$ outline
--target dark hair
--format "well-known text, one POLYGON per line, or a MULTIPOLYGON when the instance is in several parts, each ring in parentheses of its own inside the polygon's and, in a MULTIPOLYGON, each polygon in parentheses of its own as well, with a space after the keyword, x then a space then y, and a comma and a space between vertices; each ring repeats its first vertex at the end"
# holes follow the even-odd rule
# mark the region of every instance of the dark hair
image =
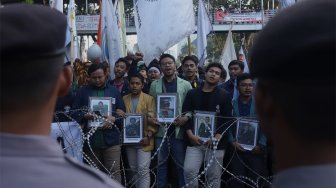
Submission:
POLYGON ((135 73, 137 74, 133 74, 129 76, 129 81, 130 83, 131 79, 135 77, 140 79, 143 85, 144 83, 144 77, 139 73, 135 73))
POLYGON ((252 76, 248 73, 243 73, 237 76, 237 87, 239 85, 241 81, 248 79, 249 79, 253 80, 252 76))
POLYGON ((211 67, 216 67, 220 69, 221 69, 221 75, 224 70, 225 72, 225 70, 221 64, 216 62, 211 62, 213 63, 209 63, 206 68, 205 72, 208 72, 211 67))
POLYGON ((285 122, 292 133, 308 145, 311 142, 329 142, 335 144, 335 90, 336 92, 335 83, 336 42, 335 27, 329 27, 336 22, 334 15, 335 0, 325 1, 320 0, 318 1, 306 1, 293 6, 280 12, 275 18, 268 22, 266 26, 256 39, 250 54, 251 76, 258 78, 257 87, 257 92, 261 91, 270 95, 277 104, 274 108, 282 112, 285 122), (323 22, 310 22, 316 15, 310 12, 312 9, 320 11, 319 15, 323 22), (315 66, 319 62, 323 63, 324 71, 317 71, 315 66), (301 36, 301 32, 311 30, 306 34, 301 36), (288 17, 294 18, 296 19, 288 19, 288 17), (296 23, 300 23, 299 28, 296 23), (294 26, 298 28, 293 30, 294 26))
POLYGON ((2 113, 10 113, 34 108, 35 107, 39 107, 45 103, 45 102, 51 95, 59 75, 63 68, 63 56, 57 56, 59 57, 44 58, 38 59, 33 60, 27 59, 23 61, 10 60, 2 63, 0 71, 1 79, 0 77, 1 87, 1 101, 0 108, 2 113), (8 79, 14 77, 14 79, 8 79))
POLYGON ((237 65, 242 69, 240 70, 244 70, 244 63, 241 61, 237 60, 233 60, 229 63, 228 68, 231 66, 236 65, 237 65))
POLYGON ((126 69, 129 69, 130 65, 128 61, 126 60, 128 59, 123 58, 119 58, 115 63, 115 65, 118 63, 122 62, 125 63, 126 67, 126 69))
POLYGON ((100 64, 102 64, 104 68, 104 72, 107 74, 109 74, 108 69, 110 69, 110 66, 108 62, 106 61, 104 61, 100 64))
POLYGON ((182 65, 188 60, 190 60, 194 62, 197 67, 198 63, 198 60, 196 56, 194 55, 190 55, 192 56, 185 56, 183 60, 182 61, 182 65))
POLYGON ((157 59, 153 59, 149 64, 148 69, 147 67, 147 72, 151 67, 155 67, 158 68, 161 73, 159 61, 157 59))
POLYGON ((109 67, 109 63, 107 61, 103 61, 102 63, 105 68, 108 68, 109 67))
POLYGON ((156 64, 154 65, 159 65, 159 61, 157 59, 153 59, 149 64, 149 66, 153 65, 156 64))
POLYGON ((89 76, 94 72, 99 69, 102 69, 104 72, 105 74, 105 66, 101 63, 94 63, 90 65, 88 69, 88 74, 89 76))
POLYGON ((168 57, 169 58, 171 58, 174 62, 175 64, 175 60, 174 56, 173 56, 169 54, 162 54, 160 57, 159 62, 161 65, 161 60, 168 57))
POLYGON ((199 66, 198 67, 198 73, 200 76, 205 74, 203 73, 205 73, 203 68, 199 66))
POLYGON ((298 81, 294 80, 291 82, 287 80, 284 81, 276 79, 262 78, 258 78, 257 87, 260 90, 268 92, 274 99, 277 103, 279 108, 284 114, 284 118, 288 121, 288 125, 295 134, 302 139, 309 141, 335 141, 335 85, 316 85, 312 86, 311 82, 305 83, 307 80, 298 81), (305 106, 309 104, 310 109, 305 106))
POLYGON ((138 67, 138 72, 142 70, 145 70, 147 73, 147 68, 146 64, 143 64, 138 67))

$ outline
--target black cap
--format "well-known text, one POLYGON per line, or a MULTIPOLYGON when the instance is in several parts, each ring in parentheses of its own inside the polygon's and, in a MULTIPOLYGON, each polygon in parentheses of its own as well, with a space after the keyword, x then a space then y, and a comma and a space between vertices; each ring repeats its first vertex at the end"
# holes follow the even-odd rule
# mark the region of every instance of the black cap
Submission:
POLYGON ((0 54, 1 60, 10 61, 47 57, 51 57, 63 55, 64 53, 65 40, 67 24, 66 17, 60 12, 47 6, 22 4, 9 4, 1 7, 0 10, 0 54))
POLYGON ((138 66, 138 71, 144 70, 147 71, 147 67, 145 63, 142 64, 138 66))
POLYGON ((308 0, 297 3, 289 8, 282 9, 274 18, 273 17, 265 27, 258 35, 251 52, 250 70, 251 76, 256 77, 270 79, 277 79, 286 81, 299 80, 305 80, 308 82, 330 83, 335 81, 335 75, 336 29, 336 0, 308 0))
POLYGON ((160 68, 159 61, 155 59, 153 59, 150 63, 147 69, 148 72, 152 67, 158 68, 156 69, 160 70, 158 71, 161 72, 160 68))

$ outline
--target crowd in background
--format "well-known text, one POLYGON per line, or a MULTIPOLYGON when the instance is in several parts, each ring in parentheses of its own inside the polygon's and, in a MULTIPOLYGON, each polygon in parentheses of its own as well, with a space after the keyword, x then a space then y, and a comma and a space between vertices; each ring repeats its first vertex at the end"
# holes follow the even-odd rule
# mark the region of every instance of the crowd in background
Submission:
MULTIPOLYGON (((182 187, 187 184, 192 187, 197 187, 199 182, 201 186, 228 187, 244 187, 248 184, 258 183, 268 186, 273 172, 271 150, 266 138, 258 127, 255 147, 248 150, 243 148, 236 140, 237 125, 237 118, 247 117, 256 120, 255 104, 253 95, 255 83, 250 75, 244 72, 244 62, 234 59, 228 66, 229 73, 218 63, 211 63, 204 67, 198 66, 198 58, 194 55, 183 57, 180 68, 176 66, 175 58, 169 54, 163 54, 159 60, 155 59, 146 65, 142 60, 143 54, 138 52, 134 54, 129 53, 126 57, 118 59, 114 66, 114 80, 110 76, 110 65, 106 62, 82 62, 77 58, 73 64, 74 76, 72 91, 65 98, 72 98, 63 104, 64 97, 59 99, 57 104, 70 107, 75 113, 69 113, 81 126, 84 134, 88 134, 92 128, 88 126, 88 121, 93 120, 95 115, 88 111, 77 111, 89 106, 88 102, 90 97, 113 97, 113 112, 105 118, 108 123, 96 130, 88 142, 84 142, 83 152, 86 156, 82 160, 90 165, 95 166, 126 186, 148 187, 154 183, 153 179, 159 188, 168 185, 174 187, 182 187), (139 113, 145 116, 145 125, 143 138, 137 146, 127 146, 122 142, 123 120, 127 113, 139 113), (170 127, 157 120, 157 94, 176 93, 178 97, 176 118, 170 127), (195 121, 193 116, 196 111, 214 112, 216 116, 215 127, 210 139, 203 142, 197 137, 194 128, 195 121), (214 149, 213 137, 219 141, 214 149), (197 153, 195 157, 195 152, 205 152, 201 155, 197 153), (229 79, 225 81, 228 73, 229 79), (225 172, 226 168, 229 173, 225 172)), ((63 111, 64 107, 60 107, 55 111, 63 111)))

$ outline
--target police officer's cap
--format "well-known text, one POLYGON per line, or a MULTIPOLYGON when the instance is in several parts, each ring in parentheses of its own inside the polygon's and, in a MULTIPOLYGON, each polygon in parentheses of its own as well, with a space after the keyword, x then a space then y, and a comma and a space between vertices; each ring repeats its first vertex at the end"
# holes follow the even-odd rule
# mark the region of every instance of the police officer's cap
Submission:
POLYGON ((65 36, 67 25, 66 17, 60 12, 47 6, 22 4, 10 4, 0 7, 0 53, 1 61, 7 61, 28 60, 60 56, 64 54, 65 36))

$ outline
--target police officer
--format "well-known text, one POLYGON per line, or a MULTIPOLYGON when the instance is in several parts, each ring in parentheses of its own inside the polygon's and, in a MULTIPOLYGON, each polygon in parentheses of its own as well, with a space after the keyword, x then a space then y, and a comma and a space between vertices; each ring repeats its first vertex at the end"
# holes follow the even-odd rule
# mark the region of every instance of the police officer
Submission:
POLYGON ((33 187, 37 188, 44 187, 54 188, 65 187, 122 187, 117 183, 98 171, 82 165, 65 156, 56 141, 49 137, 50 128, 57 97, 67 94, 71 80, 71 70, 67 67, 63 67, 65 33, 67 24, 65 16, 61 13, 48 7, 38 5, 16 4, 11 4, 0 7, 0 53, 1 71, 0 124, 0 187, 33 187))

